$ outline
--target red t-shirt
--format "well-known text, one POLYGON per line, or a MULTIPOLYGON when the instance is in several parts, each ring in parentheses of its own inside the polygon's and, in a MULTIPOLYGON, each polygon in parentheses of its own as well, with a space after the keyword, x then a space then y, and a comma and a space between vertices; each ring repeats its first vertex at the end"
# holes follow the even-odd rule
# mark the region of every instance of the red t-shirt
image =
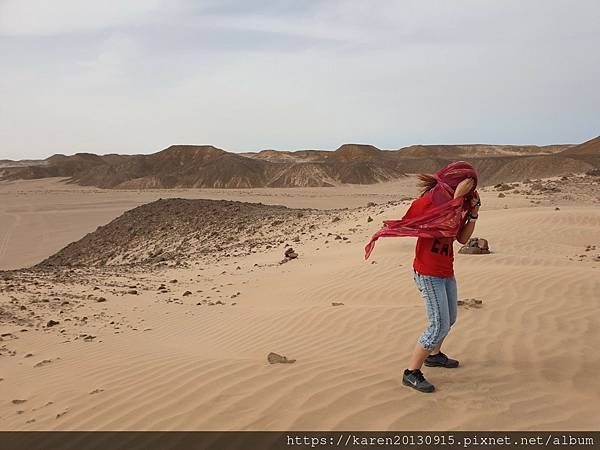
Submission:
MULTIPOLYGON (((418 237, 413 265, 414 270, 423 275, 429 275, 444 278, 453 276, 453 262, 454 258, 453 251, 453 244, 454 238, 440 238, 418 237)), ((411 218, 424 212, 431 204, 431 199, 428 197, 420 197, 414 201, 403 218, 411 218)))

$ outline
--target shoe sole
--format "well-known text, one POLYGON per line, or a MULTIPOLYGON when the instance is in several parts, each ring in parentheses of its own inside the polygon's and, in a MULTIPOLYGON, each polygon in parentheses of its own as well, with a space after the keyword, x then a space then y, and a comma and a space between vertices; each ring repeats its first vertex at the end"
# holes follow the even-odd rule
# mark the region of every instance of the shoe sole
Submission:
POLYGON ((427 393, 431 393, 435 391, 435 387, 434 386, 429 390, 420 389, 415 386, 411 383, 407 382, 404 380, 401 382, 406 386, 410 387, 420 392, 427 393))
POLYGON ((437 367, 452 368, 456 368, 460 365, 458 363, 455 365, 447 365, 439 363, 432 363, 425 361, 424 364, 425 366, 430 367, 437 367))

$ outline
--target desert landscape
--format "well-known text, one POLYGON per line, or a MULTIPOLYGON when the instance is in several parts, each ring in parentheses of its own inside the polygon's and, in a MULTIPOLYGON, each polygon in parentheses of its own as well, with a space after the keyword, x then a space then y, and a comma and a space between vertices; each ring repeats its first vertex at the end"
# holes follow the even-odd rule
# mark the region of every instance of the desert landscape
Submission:
POLYGON ((593 381, 600 363, 594 356, 600 341, 600 143, 600 136, 583 143, 545 146, 457 145, 421 145, 386 151, 369 145, 347 144, 333 150, 230 152, 211 146, 176 145, 150 155, 56 155, 41 161, 0 161, 0 430, 29 430, 594 430, 599 425, 600 386, 593 381), (438 392, 424 396, 402 386, 402 371, 426 320, 422 300, 412 280, 413 238, 381 239, 369 261, 364 261, 364 246, 385 219, 400 219, 417 194, 415 173, 435 171, 458 158, 470 161, 480 172, 481 217, 473 235, 488 240, 492 253, 481 255, 454 253, 459 293, 459 319, 445 343, 446 352, 462 362, 457 370, 424 369, 438 392))

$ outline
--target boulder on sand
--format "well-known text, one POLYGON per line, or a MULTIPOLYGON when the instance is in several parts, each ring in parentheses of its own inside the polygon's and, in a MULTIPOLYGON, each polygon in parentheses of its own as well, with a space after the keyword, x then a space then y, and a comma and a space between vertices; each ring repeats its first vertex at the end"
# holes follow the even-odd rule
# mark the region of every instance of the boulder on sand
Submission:
POLYGON ((467 244, 460 248, 459 253, 464 254, 489 254, 490 252, 489 248, 488 241, 485 239, 474 237, 475 238, 470 238, 467 244))

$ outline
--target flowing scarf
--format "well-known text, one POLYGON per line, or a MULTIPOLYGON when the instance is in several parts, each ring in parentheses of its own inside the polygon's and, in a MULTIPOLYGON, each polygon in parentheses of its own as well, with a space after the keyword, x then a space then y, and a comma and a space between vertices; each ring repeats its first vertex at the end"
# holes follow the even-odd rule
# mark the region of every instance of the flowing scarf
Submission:
POLYGON ((422 214, 415 217, 405 218, 398 220, 384 220, 384 227, 374 234, 365 248, 365 260, 369 258, 377 240, 381 237, 400 237, 405 236, 439 238, 450 237, 456 237, 464 221, 469 210, 468 205, 477 185, 477 174, 472 165, 464 161, 458 161, 450 164, 432 175, 438 183, 424 195, 430 197, 432 206, 422 214), (474 179, 473 189, 467 196, 454 199, 454 192, 459 183, 468 177, 474 179))

